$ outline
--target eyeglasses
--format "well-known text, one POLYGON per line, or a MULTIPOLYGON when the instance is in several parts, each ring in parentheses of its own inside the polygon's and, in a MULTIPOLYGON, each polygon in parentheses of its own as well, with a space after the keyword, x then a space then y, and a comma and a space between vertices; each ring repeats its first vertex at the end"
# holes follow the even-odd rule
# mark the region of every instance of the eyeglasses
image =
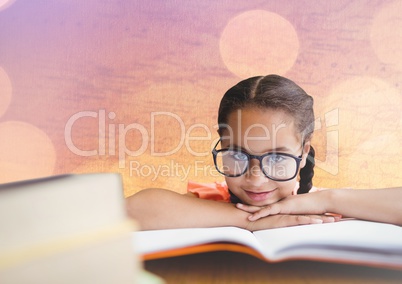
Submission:
POLYGON ((252 155, 242 150, 230 149, 231 148, 217 150, 216 148, 220 141, 219 139, 212 151, 215 166, 218 172, 228 177, 237 177, 245 174, 248 169, 249 171, 250 160, 255 159, 259 160, 261 170, 267 178, 276 181, 287 181, 292 179, 296 176, 302 159, 302 155, 297 157, 290 154, 274 152, 264 154, 260 156, 252 155))

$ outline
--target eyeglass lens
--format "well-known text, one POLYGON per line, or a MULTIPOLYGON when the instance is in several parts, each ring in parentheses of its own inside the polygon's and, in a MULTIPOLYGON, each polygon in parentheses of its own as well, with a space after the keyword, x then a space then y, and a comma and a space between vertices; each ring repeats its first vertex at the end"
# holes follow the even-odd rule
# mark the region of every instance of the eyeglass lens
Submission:
MULTIPOLYGON (((285 180, 291 178, 296 174, 297 168, 297 161, 292 157, 281 154, 273 153, 262 157, 261 164, 257 166, 260 167, 266 176, 278 180, 285 180)), ((227 176, 239 176, 243 174, 248 170, 252 173, 258 169, 253 167, 249 169, 249 156, 242 152, 231 150, 217 151, 216 158, 216 164, 218 171, 227 176)))

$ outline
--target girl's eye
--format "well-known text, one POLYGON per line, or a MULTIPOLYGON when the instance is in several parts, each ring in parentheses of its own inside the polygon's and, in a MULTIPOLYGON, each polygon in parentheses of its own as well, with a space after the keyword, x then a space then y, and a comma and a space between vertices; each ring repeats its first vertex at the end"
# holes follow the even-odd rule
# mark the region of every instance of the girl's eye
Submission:
POLYGON ((234 152, 232 155, 233 158, 240 161, 247 161, 248 159, 247 155, 243 154, 245 153, 238 152, 234 152))
POLYGON ((276 164, 282 162, 284 159, 284 157, 280 155, 273 154, 269 156, 269 163, 272 164, 276 164))

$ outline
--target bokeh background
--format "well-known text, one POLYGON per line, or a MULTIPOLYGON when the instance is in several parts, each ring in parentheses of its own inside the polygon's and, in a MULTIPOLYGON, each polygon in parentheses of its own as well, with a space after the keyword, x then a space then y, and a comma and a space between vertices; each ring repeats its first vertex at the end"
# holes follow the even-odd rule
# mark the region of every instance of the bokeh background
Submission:
POLYGON ((197 1, 157 0, 153 1, 71 0, 45 1, 17 0, 0 0, 0 183, 64 173, 117 172, 122 173, 126 197, 146 187, 162 187, 185 193, 188 180, 207 182, 223 180, 214 170, 210 151, 217 138, 216 125, 218 104, 225 91, 240 80, 251 76, 275 73, 288 77, 296 82, 315 98, 316 130, 313 143, 318 154, 315 185, 325 187, 373 188, 402 185, 402 0, 365 1, 361 0, 320 1, 312 0, 288 1, 197 1))

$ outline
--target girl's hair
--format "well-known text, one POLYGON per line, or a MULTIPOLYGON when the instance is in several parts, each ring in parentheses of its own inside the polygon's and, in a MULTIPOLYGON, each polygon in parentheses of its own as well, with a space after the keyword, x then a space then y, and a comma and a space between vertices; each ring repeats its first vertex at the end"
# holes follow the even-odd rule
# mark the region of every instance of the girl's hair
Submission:
MULTIPOLYGON (((228 90, 223 97, 220 104, 218 116, 219 132, 221 136, 228 123, 228 117, 232 112, 249 107, 256 107, 262 109, 270 109, 283 111, 293 117, 296 128, 300 134, 304 145, 305 141, 310 141, 314 130, 314 123, 313 98, 306 93, 305 91, 292 81, 286 78, 276 75, 269 75, 267 76, 253 77, 242 81, 228 90)), ((300 171, 300 177, 298 193, 307 193, 312 187, 312 180, 314 173, 314 158, 315 154, 314 150, 311 146, 306 164, 300 171)))

